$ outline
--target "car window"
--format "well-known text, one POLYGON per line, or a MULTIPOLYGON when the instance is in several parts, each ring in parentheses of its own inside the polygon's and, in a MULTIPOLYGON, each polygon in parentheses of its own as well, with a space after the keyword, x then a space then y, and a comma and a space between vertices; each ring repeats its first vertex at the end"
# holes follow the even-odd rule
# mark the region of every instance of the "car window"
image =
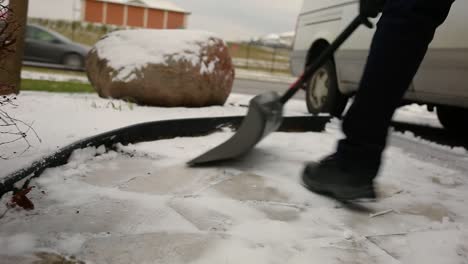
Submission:
POLYGON ((28 39, 33 39, 33 35, 34 35, 35 28, 28 26, 27 25, 25 36, 28 39))
POLYGON ((45 31, 38 28, 32 27, 27 27, 26 34, 26 38, 37 40, 39 41, 52 42, 57 39, 53 36, 53 35, 45 31))

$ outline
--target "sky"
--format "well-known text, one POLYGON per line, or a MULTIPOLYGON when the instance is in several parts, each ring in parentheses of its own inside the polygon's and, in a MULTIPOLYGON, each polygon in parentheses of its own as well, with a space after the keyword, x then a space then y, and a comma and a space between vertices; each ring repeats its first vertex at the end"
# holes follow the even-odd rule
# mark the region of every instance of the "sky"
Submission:
POLYGON ((234 1, 228 0, 169 0, 181 7, 192 12, 192 14, 189 19, 189 29, 201 29, 213 32, 229 40, 247 39, 251 37, 261 36, 271 33, 280 33, 294 30, 297 17, 303 0, 238 0, 234 1))
MULTIPOLYGON (((191 12, 188 23, 189 29, 200 29, 210 31, 228 40, 244 40, 253 37, 257 37, 273 33, 281 33, 295 30, 295 25, 303 0, 193 0, 168 0, 186 10, 191 12)), ((77 15, 74 14, 72 2, 79 5, 80 0, 29 0, 29 13, 36 17, 46 17, 52 19, 71 19, 77 15), (44 8, 44 4, 47 4, 47 8, 44 8)), ((75 11, 80 9, 75 7, 75 11)))

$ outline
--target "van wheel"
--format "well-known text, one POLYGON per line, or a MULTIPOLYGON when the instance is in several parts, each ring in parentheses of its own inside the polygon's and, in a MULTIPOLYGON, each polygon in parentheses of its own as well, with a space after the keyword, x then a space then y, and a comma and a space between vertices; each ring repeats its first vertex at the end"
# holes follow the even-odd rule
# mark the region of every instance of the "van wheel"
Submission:
POLYGON ((306 100, 308 111, 313 114, 326 113, 333 115, 331 116, 341 117, 347 102, 347 97, 339 91, 338 86, 335 66, 332 60, 325 63, 322 67, 317 70, 306 84, 306 100))
POLYGON ((455 107, 443 106, 437 106, 437 115, 439 120, 443 126, 446 129, 457 134, 464 134, 468 133, 468 109, 455 107))

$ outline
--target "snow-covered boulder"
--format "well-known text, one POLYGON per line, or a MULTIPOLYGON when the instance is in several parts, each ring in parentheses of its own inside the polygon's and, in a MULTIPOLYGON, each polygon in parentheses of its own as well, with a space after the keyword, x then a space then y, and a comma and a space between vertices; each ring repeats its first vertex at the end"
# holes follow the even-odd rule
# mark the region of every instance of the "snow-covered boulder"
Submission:
POLYGON ((87 60, 87 74, 90 81, 100 96, 107 97, 132 100, 139 104, 174 107, 178 106, 195 107, 224 104, 231 91, 234 78, 234 70, 229 51, 224 41, 210 33, 198 31, 180 30, 124 30, 110 33, 98 42, 89 53, 87 60))

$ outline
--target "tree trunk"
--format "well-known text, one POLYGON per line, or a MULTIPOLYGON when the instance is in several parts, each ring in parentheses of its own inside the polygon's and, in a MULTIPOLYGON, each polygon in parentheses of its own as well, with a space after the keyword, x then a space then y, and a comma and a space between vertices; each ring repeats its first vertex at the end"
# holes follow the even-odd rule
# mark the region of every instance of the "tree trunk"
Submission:
POLYGON ((11 0, 9 3, 9 9, 11 10, 5 22, 9 25, 4 35, 13 34, 12 38, 16 42, 10 47, 13 52, 7 52, 0 62, 0 95, 6 95, 14 93, 18 95, 20 88, 22 59, 24 51, 24 37, 26 28, 27 18, 28 0, 11 0))

